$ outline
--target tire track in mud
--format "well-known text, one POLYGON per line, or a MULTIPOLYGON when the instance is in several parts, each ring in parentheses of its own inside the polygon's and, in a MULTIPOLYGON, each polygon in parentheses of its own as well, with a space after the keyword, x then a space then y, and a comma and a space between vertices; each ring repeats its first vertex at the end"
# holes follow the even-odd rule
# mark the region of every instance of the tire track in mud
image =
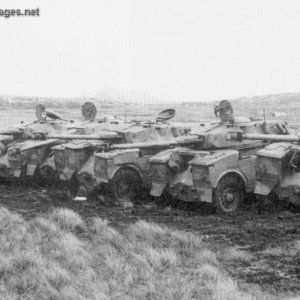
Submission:
POLYGON ((54 188, 38 188, 13 185, 0 185, 0 200, 2 205, 15 212, 19 213, 26 219, 33 218, 54 208, 60 207, 69 208, 75 211, 85 218, 98 217, 108 219, 111 225, 121 230, 129 224, 141 219, 176 229, 192 232, 198 235, 201 234, 212 250, 218 253, 226 271, 242 285, 246 283, 260 286, 263 290, 273 294, 292 295, 300 294, 300 212, 293 208, 284 206, 276 209, 268 207, 258 208, 256 204, 250 204, 234 215, 217 215, 209 205, 185 203, 161 199, 155 201, 148 199, 134 206, 122 207, 113 202, 109 197, 102 196, 93 200, 81 202, 71 200, 61 191, 54 188), (224 249, 233 249, 247 254, 252 259, 243 259, 235 258, 228 260, 224 259, 224 249))

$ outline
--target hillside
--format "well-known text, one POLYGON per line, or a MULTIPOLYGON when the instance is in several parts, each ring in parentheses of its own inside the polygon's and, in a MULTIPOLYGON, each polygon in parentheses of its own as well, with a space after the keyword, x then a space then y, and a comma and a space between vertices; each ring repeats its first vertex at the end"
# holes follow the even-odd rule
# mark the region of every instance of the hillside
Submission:
MULTIPOLYGON (((263 111, 265 108, 266 116, 267 118, 271 116, 276 112, 284 112, 287 118, 295 121, 300 119, 300 93, 283 93, 285 94, 264 95, 260 96, 248 97, 242 97, 235 99, 228 99, 231 103, 233 107, 236 114, 246 114, 252 117, 263 117, 263 111)), ((211 102, 185 102, 182 104, 186 107, 199 107, 203 108, 207 107, 207 104, 211 106, 211 102)), ((217 105, 218 101, 217 101, 212 102, 217 105)))
MULTIPOLYGON (((98 112, 98 116, 108 114, 123 117, 143 119, 154 119, 157 114, 162 110, 171 107, 176 109, 176 117, 175 121, 196 121, 215 118, 212 107, 220 101, 208 101, 173 103, 168 103, 163 101, 159 104, 152 104, 137 102, 135 97, 131 102, 128 97, 121 101, 114 98, 94 97, 90 98, 86 97, 78 98, 29 97, 11 96, 0 96, 0 109, 3 111, 11 108, 18 109, 30 109, 34 110, 38 103, 42 103, 49 109, 56 111, 61 114, 73 110, 77 116, 80 116, 80 109, 82 104, 87 101, 91 101, 96 105, 98 112)), ((290 121, 296 121, 300 120, 300 93, 287 93, 285 94, 267 95, 251 97, 243 97, 236 99, 228 99, 232 104, 236 115, 245 115, 256 118, 263 118, 263 110, 265 109, 266 118, 278 117, 290 121)), ((65 117, 70 117, 67 113, 65 117)), ((73 112, 71 117, 75 116, 73 112)))

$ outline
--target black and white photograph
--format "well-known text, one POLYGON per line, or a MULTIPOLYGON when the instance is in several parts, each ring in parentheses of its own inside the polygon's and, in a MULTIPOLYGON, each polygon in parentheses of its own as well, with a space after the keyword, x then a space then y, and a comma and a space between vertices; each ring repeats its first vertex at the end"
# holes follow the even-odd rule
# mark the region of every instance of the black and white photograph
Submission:
POLYGON ((0 300, 211 300, 300 300, 300 0, 13 0, 0 0, 0 300))

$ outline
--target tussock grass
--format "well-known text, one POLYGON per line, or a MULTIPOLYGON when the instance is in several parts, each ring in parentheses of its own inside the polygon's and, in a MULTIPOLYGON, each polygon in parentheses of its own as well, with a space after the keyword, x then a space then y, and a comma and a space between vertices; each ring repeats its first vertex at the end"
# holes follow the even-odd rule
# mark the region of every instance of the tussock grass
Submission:
POLYGON ((241 250, 238 249, 234 247, 231 247, 224 250, 224 251, 219 254, 219 257, 226 262, 236 262, 240 263, 249 264, 254 258, 252 254, 248 252, 241 250))
POLYGON ((164 299, 263 299, 264 295, 256 293, 247 293, 239 290, 236 283, 223 271, 214 253, 208 249, 202 239, 190 233, 174 231, 168 228, 141 221, 129 226, 121 233, 110 226, 106 220, 96 218, 87 224, 83 221, 79 215, 70 210, 64 209, 55 210, 50 214, 26 221, 18 215, 10 212, 4 208, 0 208, 0 298, 6 299, 164 299))

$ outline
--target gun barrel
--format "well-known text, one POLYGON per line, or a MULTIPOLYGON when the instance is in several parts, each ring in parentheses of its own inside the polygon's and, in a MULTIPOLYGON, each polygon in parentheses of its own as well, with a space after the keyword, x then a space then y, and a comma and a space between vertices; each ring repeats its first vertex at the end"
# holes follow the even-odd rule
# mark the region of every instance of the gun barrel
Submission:
POLYGON ((114 144, 109 147, 110 149, 115 150, 125 149, 142 148, 149 148, 154 147, 161 148, 175 146, 188 146, 197 145, 201 143, 203 143, 203 139, 199 138, 201 139, 189 139, 172 141, 158 142, 152 142, 136 143, 118 144, 114 144))
POLYGON ((0 135, 10 135, 19 134, 23 133, 23 130, 18 128, 10 128, 12 129, 8 129, 1 131, 0 130, 0 135))
POLYGON ((26 151, 38 148, 44 146, 51 146, 51 147, 60 142, 62 142, 59 140, 48 140, 44 141, 31 141, 30 143, 22 144, 18 144, 15 146, 11 147, 7 150, 10 155, 14 155, 19 154, 26 151))
POLYGON ((92 134, 48 134, 46 136, 47 139, 54 139, 73 140, 110 140, 119 139, 120 137, 120 135, 114 132, 110 133, 92 134))
POLYGON ((296 135, 281 135, 263 134, 243 134, 243 139, 248 140, 266 140, 282 142, 298 142, 300 141, 300 137, 296 135))

